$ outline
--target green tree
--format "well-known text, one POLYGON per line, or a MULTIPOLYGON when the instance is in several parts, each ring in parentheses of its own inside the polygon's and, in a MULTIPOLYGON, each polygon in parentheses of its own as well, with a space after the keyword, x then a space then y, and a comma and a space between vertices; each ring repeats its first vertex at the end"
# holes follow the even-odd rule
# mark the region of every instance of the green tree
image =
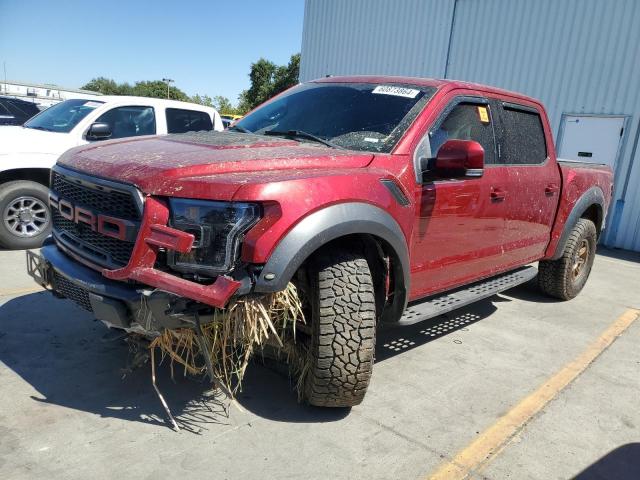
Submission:
POLYGON ((214 107, 214 103, 210 96, 206 95, 202 95, 196 94, 190 98, 190 101, 194 103, 206 106, 213 107, 214 107))
POLYGON ((273 87, 274 77, 277 67, 274 63, 261 57, 257 62, 251 64, 249 76, 251 84, 245 95, 245 100, 251 109, 270 98, 273 87))
POLYGON ((236 114, 236 108, 232 105, 230 100, 226 97, 222 96, 215 96, 213 99, 213 106, 217 109, 219 113, 224 114, 236 114))
POLYGON ((249 112, 252 108, 251 104, 247 98, 247 90, 243 90, 238 97, 238 107, 236 108, 237 114, 244 115, 249 112))
POLYGON ((113 79, 109 79, 105 77, 96 77, 83 86, 82 89, 98 92, 107 95, 123 95, 130 94, 131 86, 126 83, 120 84, 116 83, 113 79))
MULTIPOLYGON (((167 84, 159 79, 154 81, 142 81, 136 82, 132 89, 132 95, 138 96, 158 98, 167 98, 167 84)), ((174 100, 189 101, 189 97, 181 90, 174 86, 169 86, 169 98, 174 100)))
POLYGON ((272 92, 272 97, 291 87, 298 83, 300 62, 300 53, 291 56, 289 63, 285 66, 279 66, 276 71, 274 77, 274 84, 272 92))
POLYGON ((290 87, 298 83, 300 59, 300 53, 291 56, 289 63, 287 65, 279 66, 268 60, 261 58, 256 62, 251 64, 249 76, 251 85, 249 89, 245 90, 240 94, 238 110, 243 114, 261 104, 290 87))
MULTIPOLYGON (((291 56, 287 65, 279 66, 269 60, 262 58, 251 64, 249 76, 250 80, 250 87, 238 96, 238 106, 234 107, 230 100, 223 96, 216 96, 212 98, 207 95, 196 94, 191 97, 187 96, 183 91, 174 86, 169 86, 169 99, 188 101, 208 106, 214 106, 220 113, 229 114, 244 114, 290 87, 298 83, 300 59, 300 53, 291 56)), ((167 84, 161 80, 149 81, 138 81, 132 86, 127 83, 119 83, 105 77, 96 77, 81 88, 111 95, 130 95, 161 98, 167 98, 167 84)))
MULTIPOLYGON (((149 81, 138 81, 132 86, 127 83, 118 83, 111 79, 103 77, 96 77, 81 88, 88 90, 94 91, 109 95, 129 95, 159 98, 167 98, 167 84, 161 80, 149 81)), ((169 91, 169 98, 176 100, 189 101, 190 99, 183 91, 174 86, 170 86, 169 91)), ((204 96, 211 101, 210 97, 204 96)))

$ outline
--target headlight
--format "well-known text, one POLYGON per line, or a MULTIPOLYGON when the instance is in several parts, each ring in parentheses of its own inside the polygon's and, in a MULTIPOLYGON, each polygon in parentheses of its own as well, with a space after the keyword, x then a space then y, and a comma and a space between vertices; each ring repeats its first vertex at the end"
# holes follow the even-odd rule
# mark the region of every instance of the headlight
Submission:
POLYGON ((237 258, 241 238, 243 234, 257 222, 260 216, 260 207, 255 204, 193 200, 187 199, 169 199, 171 215, 170 223, 173 228, 192 233, 195 238, 192 250, 188 253, 169 252, 168 259, 169 265, 176 270, 191 272, 197 271, 216 274, 225 273, 231 270, 237 258))

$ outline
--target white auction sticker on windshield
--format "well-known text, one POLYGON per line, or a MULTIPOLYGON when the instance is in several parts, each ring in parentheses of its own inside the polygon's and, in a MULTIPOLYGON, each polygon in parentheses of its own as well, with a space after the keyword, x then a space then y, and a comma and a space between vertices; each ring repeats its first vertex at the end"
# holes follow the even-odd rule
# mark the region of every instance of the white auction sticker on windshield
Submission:
POLYGON ((372 92, 374 94, 383 94, 388 95, 399 96, 409 98, 415 98, 419 92, 419 90, 415 89, 393 86, 383 85, 379 85, 374 88, 372 92))
POLYGON ((103 102, 89 101, 88 101, 84 103, 83 106, 91 108, 96 108, 103 104, 101 103, 103 102))

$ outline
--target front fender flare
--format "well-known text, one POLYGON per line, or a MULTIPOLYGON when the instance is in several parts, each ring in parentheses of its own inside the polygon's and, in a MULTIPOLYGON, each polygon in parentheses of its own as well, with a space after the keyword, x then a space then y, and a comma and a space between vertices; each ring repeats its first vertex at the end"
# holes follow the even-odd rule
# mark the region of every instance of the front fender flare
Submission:
POLYGON ((351 202, 333 205, 317 211, 309 215, 296 224, 279 243, 268 259, 257 280, 255 287, 255 292, 274 292, 283 290, 301 265, 310 255, 324 244, 341 237, 353 234, 367 234, 383 239, 393 250, 402 269, 402 278, 397 280, 403 282, 404 291, 408 291, 410 268, 407 242, 401 228, 391 215, 377 206, 358 202, 351 202))

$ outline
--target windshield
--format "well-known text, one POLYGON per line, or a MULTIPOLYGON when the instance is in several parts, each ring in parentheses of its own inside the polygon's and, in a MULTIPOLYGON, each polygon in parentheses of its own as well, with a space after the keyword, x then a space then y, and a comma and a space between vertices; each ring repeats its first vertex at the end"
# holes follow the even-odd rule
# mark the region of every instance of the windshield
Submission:
POLYGON ((307 83, 295 87, 273 101, 260 107, 237 123, 238 130, 261 134, 271 131, 275 133, 286 132, 303 132, 306 136, 313 135, 342 148, 379 152, 390 152, 435 92, 435 88, 414 85, 358 83, 307 83))
POLYGON ((62 133, 68 133, 84 118, 92 111, 104 103, 99 101, 82 99, 71 99, 57 104, 50 107, 28 121, 24 125, 24 127, 62 133))

